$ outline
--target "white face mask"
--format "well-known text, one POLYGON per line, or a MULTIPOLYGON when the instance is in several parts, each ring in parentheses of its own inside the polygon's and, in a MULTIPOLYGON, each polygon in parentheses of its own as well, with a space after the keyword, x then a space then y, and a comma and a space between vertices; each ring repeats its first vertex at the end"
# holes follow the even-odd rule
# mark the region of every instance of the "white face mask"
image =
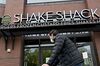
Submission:
POLYGON ((54 37, 52 33, 51 36, 49 36, 51 42, 53 43, 54 42, 55 36, 54 37))

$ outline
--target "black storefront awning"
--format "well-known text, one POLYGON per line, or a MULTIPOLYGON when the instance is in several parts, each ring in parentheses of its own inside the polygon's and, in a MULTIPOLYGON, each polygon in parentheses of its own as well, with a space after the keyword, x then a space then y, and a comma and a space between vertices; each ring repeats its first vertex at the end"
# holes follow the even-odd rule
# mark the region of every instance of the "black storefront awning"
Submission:
POLYGON ((26 35, 31 34, 42 33, 46 33, 52 29, 58 29, 60 32, 65 31, 99 31, 100 29, 100 19, 95 19, 93 20, 83 20, 69 21, 65 21, 61 22, 61 21, 56 22, 52 22, 40 23, 27 23, 21 24, 23 23, 17 23, 5 25, 2 24, 0 27, 0 31, 4 33, 6 33, 4 34, 9 36, 12 35, 26 35))

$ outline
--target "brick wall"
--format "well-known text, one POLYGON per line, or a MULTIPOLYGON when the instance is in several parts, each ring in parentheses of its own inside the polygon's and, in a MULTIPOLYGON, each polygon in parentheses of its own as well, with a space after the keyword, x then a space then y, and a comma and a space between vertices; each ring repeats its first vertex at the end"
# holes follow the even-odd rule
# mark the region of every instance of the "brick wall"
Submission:
POLYGON ((2 17, 4 15, 5 5, 1 4, 0 5, 0 17, 2 17))
POLYGON ((8 40, 8 44, 7 48, 10 49, 11 49, 11 53, 8 53, 5 49, 5 44, 4 39, 2 36, 0 39, 0 66, 21 66, 22 60, 21 60, 23 53, 22 49, 23 45, 22 41, 23 43, 23 41, 21 37, 19 36, 20 37, 16 37, 15 41, 14 50, 12 50, 12 40, 10 39, 8 40))

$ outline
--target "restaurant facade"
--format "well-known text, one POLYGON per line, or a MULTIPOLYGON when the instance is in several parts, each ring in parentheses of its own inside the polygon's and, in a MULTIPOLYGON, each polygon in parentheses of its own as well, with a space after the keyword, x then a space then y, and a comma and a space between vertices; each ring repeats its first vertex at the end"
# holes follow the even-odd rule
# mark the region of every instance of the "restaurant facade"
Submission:
POLYGON ((0 66, 41 66, 42 64, 47 62, 51 54, 54 44, 49 41, 48 32, 53 29, 57 29, 60 33, 62 35, 68 36, 75 44, 78 48, 79 50, 82 54, 84 59, 84 63, 83 66, 100 66, 100 3, 99 5, 100 1, 98 0, 63 0, 38 0, 34 1, 30 0, 6 0, 4 3, 0 2, 0 66))

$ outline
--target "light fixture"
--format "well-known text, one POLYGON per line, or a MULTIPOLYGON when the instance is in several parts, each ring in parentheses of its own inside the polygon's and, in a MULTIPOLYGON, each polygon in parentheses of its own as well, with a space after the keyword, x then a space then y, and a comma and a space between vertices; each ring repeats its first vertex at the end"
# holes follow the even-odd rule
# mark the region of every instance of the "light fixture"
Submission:
POLYGON ((7 52, 10 53, 11 51, 11 49, 7 49, 7 52))

